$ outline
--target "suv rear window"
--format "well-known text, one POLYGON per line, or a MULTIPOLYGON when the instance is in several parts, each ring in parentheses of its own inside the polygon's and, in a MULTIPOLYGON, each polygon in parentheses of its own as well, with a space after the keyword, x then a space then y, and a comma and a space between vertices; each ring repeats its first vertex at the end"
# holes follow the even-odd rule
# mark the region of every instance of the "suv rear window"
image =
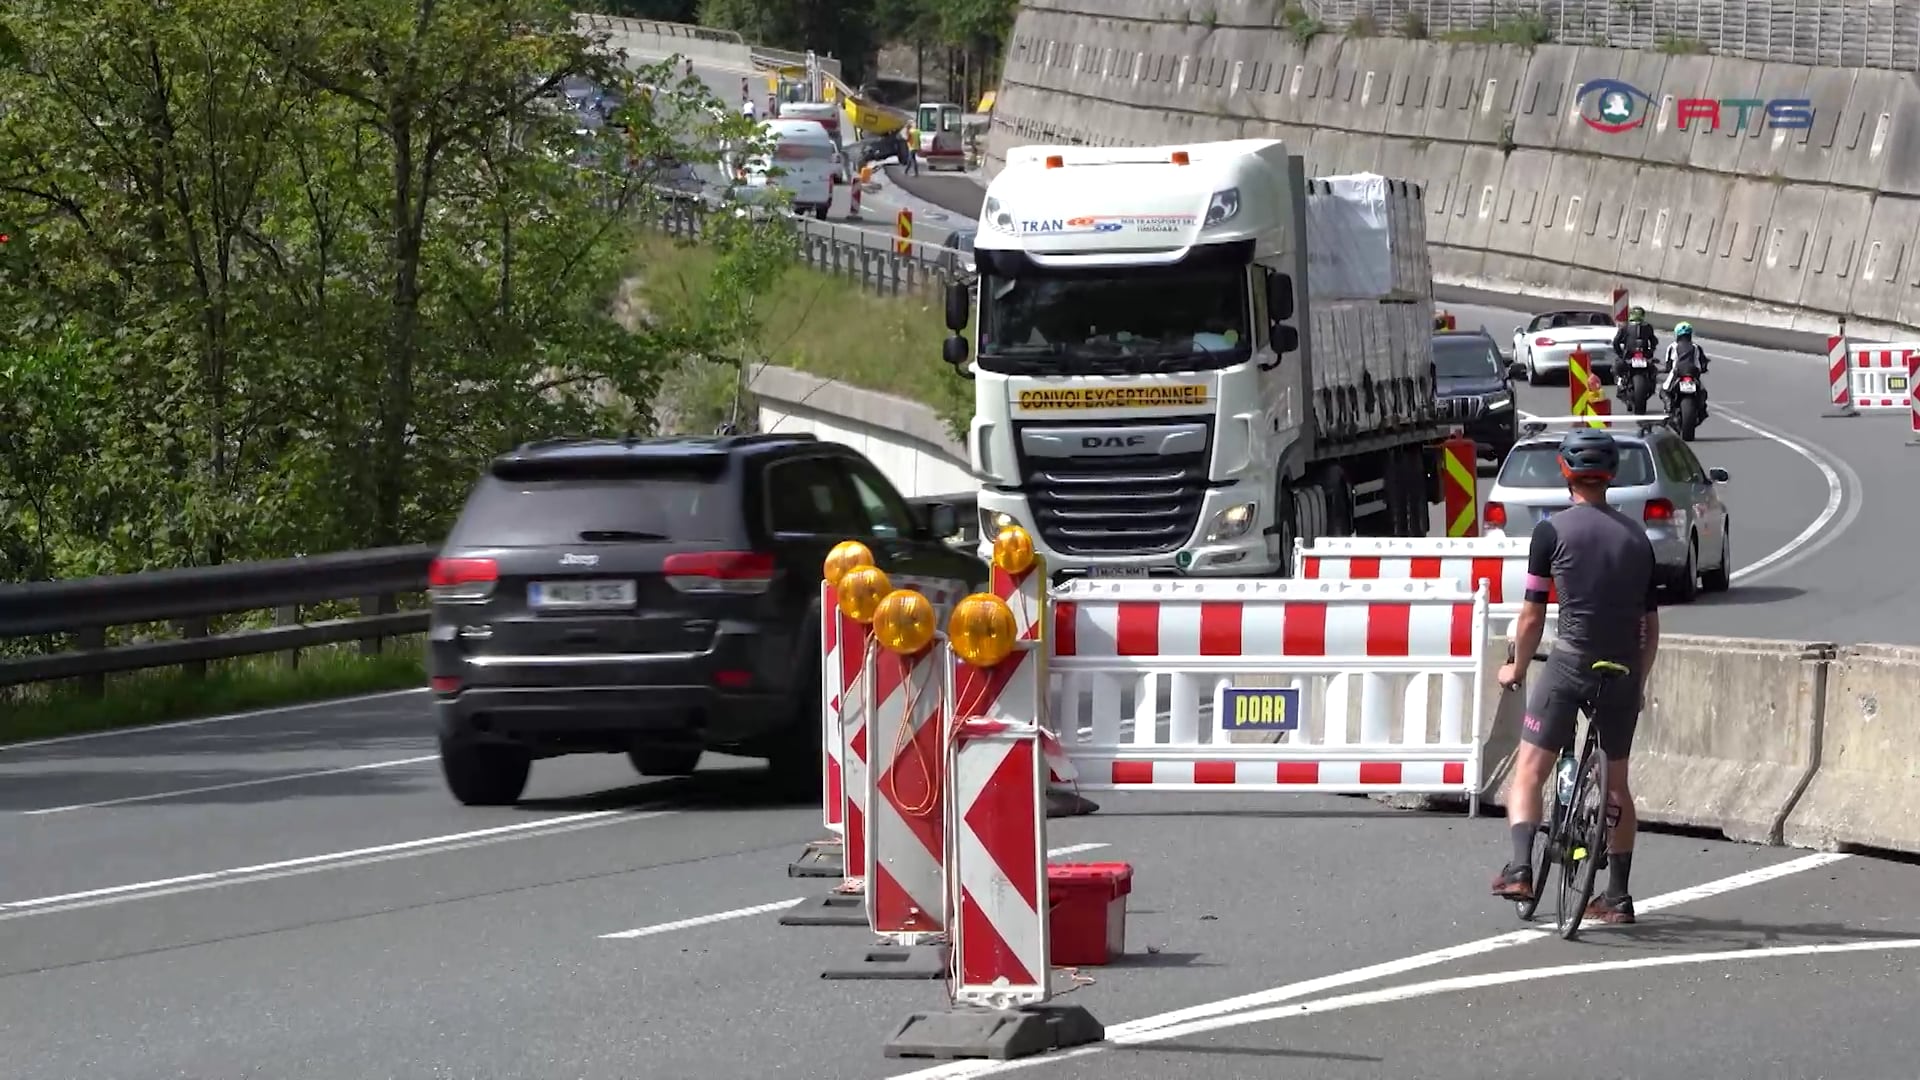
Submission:
POLYGON ((727 541, 739 533, 740 496, 722 475, 713 479, 666 477, 544 480, 505 480, 488 475, 473 491, 447 543, 451 546, 465 547, 570 545, 601 538, 612 540, 727 541))
MULTIPOLYGON (((1498 483, 1515 488, 1541 488, 1564 487, 1566 482, 1560 471, 1557 444, 1544 443, 1517 447, 1511 452, 1497 479, 1498 483)), ((1653 484, 1655 477, 1652 460, 1644 445, 1622 443, 1620 466, 1609 487, 1616 488, 1653 484)))

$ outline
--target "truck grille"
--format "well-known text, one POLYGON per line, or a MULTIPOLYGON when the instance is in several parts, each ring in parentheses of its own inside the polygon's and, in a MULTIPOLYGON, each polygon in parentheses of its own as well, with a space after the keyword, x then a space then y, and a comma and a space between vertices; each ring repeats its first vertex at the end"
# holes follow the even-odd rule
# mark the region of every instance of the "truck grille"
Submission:
POLYGON ((1030 458, 1029 499, 1039 533, 1048 546, 1061 554, 1090 556, 1165 553, 1185 545, 1195 532, 1207 485, 1207 454, 1086 458, 1030 458))
POLYGON ((1478 419, 1485 411, 1486 400, 1482 397, 1461 397, 1441 398, 1436 402, 1439 419, 1467 421, 1478 419))

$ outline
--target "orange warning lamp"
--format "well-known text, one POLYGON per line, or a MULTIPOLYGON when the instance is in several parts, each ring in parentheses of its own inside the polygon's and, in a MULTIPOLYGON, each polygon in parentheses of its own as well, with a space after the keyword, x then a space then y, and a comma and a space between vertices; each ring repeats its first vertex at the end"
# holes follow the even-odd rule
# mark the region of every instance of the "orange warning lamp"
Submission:
POLYGON ((1057 155, 1049 155, 1045 160, 1044 167, 1048 169, 1061 168, 1064 164, 1063 156, 1057 155))
POLYGON ((1171 163, 1177 166, 1185 166, 1190 164, 1190 159, 1189 154, 1185 151, 1174 151, 1171 156, 1171 163))

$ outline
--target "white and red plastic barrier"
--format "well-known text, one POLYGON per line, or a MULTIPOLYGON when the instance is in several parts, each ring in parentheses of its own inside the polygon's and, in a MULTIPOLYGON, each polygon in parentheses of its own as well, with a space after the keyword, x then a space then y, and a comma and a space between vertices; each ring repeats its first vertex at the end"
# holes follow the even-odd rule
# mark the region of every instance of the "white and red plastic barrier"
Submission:
POLYGON ((1888 343, 1852 343, 1843 334, 1828 337, 1828 363, 1831 404, 1844 413, 1887 411, 1913 411, 1914 403, 1911 389, 1920 373, 1920 341, 1888 343))
MULTIPOLYGON (((1504 634, 1518 614, 1524 599, 1530 543, 1526 538, 1500 536, 1471 538, 1394 538, 1322 537, 1311 543, 1296 539, 1293 577, 1304 580, 1422 580, 1453 581, 1468 589, 1484 584, 1487 588, 1488 611, 1495 634, 1504 634)), ((1547 611, 1547 636, 1550 640, 1557 626, 1557 595, 1550 584, 1547 611)))
POLYGON ((1483 721, 1482 670, 1488 634, 1486 588, 1439 580, 1288 581, 1259 579, 1186 579, 1163 581, 1075 580, 1054 593, 1056 633, 1052 651, 1054 718, 1087 789, 1246 790, 1462 794, 1477 815, 1483 721), (1239 733, 1277 735, 1279 741, 1235 742, 1239 733))

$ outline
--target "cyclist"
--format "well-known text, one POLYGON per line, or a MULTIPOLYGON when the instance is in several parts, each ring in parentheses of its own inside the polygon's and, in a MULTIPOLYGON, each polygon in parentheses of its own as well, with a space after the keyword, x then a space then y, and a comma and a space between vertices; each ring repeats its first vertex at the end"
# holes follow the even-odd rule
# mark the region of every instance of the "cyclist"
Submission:
POLYGON ((1672 387, 1679 376, 1690 376, 1694 378, 1698 387, 1702 418, 1706 417, 1708 396, 1703 377, 1709 366, 1709 358, 1703 349, 1693 340, 1691 323, 1682 321, 1675 326, 1675 340, 1668 346, 1661 366, 1666 375, 1661 387, 1663 396, 1670 395, 1672 387))
POLYGON ((1644 352, 1650 360, 1657 356, 1658 338, 1651 325, 1645 321, 1645 309, 1637 306, 1631 309, 1628 322, 1621 325, 1614 336, 1612 347, 1618 358, 1624 362, 1636 348, 1644 352))
POLYGON ((1606 431, 1581 426, 1564 437, 1559 448, 1560 469, 1570 489, 1574 505, 1537 524, 1532 531, 1523 607, 1515 628, 1514 659, 1502 667, 1497 678, 1508 690, 1521 686, 1542 637, 1550 588, 1557 591, 1559 610, 1557 639, 1526 707, 1508 801, 1513 855, 1493 881, 1493 895, 1521 901, 1532 897, 1532 845, 1542 817, 1542 788, 1559 752, 1573 743, 1579 705, 1597 693, 1596 660, 1628 666, 1632 674, 1608 680, 1592 703, 1599 744, 1607 759, 1609 816, 1619 813, 1609 839, 1609 881, 1604 893, 1591 901, 1585 917, 1608 923, 1633 923, 1635 916, 1628 883, 1637 821, 1628 780, 1628 760, 1642 702, 1642 687, 1657 653, 1659 633, 1654 552, 1641 523, 1606 505, 1606 491, 1619 463, 1619 447, 1606 431))

